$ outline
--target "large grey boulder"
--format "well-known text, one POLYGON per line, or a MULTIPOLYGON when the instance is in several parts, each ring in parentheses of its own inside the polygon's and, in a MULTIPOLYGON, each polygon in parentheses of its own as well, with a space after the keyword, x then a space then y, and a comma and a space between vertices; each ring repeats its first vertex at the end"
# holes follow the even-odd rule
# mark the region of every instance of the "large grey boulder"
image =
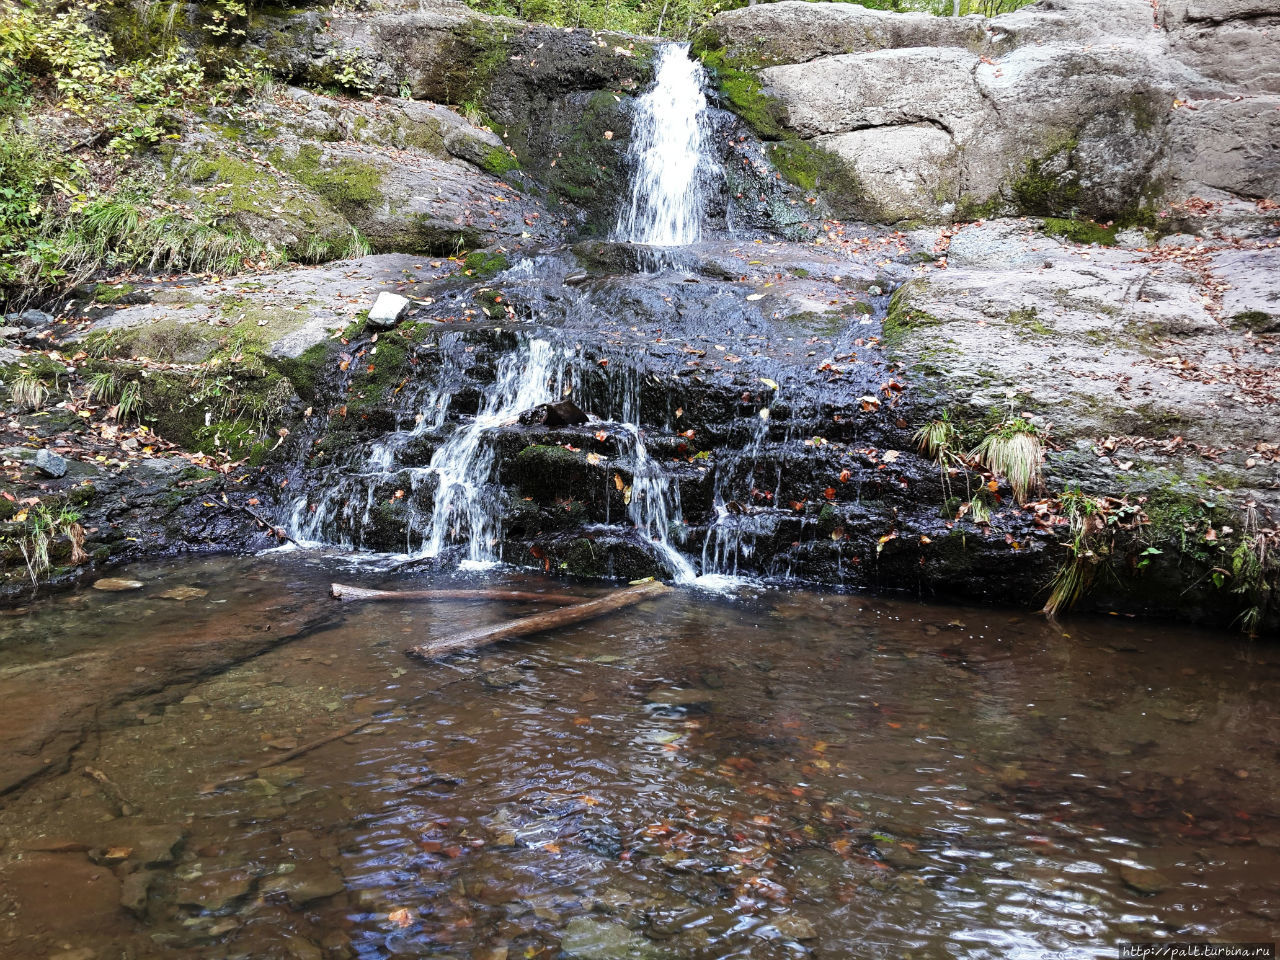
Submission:
MULTIPOLYGON (((713 65, 754 73, 786 138, 802 141, 841 160, 859 182, 865 208, 885 220, 948 221, 1009 212, 1122 219, 1209 188, 1248 197, 1273 197, 1280 188, 1280 111, 1271 92, 1280 87, 1280 59, 1273 54, 1280 7, 1250 0, 1210 5, 1185 0, 1156 14, 1148 0, 1044 0, 1004 16, 952 18, 868 10, 856 4, 784 2, 721 13, 697 42, 713 65)), ((739 88, 732 102, 750 120, 739 88)))

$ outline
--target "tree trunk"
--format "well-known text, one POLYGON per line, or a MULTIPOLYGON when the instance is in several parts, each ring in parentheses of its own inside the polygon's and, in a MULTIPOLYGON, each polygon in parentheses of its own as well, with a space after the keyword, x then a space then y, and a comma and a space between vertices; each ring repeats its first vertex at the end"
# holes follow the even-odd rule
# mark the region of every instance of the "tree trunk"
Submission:
POLYGON ((582 622, 669 593, 671 588, 659 582, 652 582, 620 590, 596 599, 506 622, 478 628, 445 637, 433 643, 411 647, 405 651, 408 656, 429 660, 457 652, 471 650, 500 641, 542 632, 582 622))
POLYGON ((563 604, 577 604, 583 601, 583 597, 565 594, 509 590, 499 588, 487 589, 440 589, 388 591, 331 583, 331 596, 344 602, 357 601, 414 601, 419 600, 462 601, 498 600, 543 602, 563 604))

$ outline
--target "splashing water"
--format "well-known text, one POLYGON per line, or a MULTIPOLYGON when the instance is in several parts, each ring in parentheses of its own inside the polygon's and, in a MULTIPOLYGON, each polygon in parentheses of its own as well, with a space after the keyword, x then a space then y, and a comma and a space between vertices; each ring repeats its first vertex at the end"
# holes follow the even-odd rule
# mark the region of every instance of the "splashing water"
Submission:
POLYGON ((708 135, 704 69, 689 57, 687 45, 673 44, 663 47, 657 57, 654 86, 637 100, 630 155, 635 167, 629 208, 622 213, 617 230, 619 239, 654 246, 683 246, 700 241, 703 215, 703 183, 714 162, 704 149, 708 135))
POLYGON ((565 382, 566 357, 546 341, 536 339, 504 357, 499 366, 497 379, 483 408, 470 424, 458 430, 433 454, 429 469, 436 473, 438 481, 430 528, 422 553, 428 557, 438 557, 448 544, 466 538, 469 552, 463 565, 473 568, 487 566, 501 559, 496 547, 501 538, 501 514, 498 502, 500 493, 494 479, 496 452, 485 436, 491 430, 514 421, 522 411, 560 399, 565 382))

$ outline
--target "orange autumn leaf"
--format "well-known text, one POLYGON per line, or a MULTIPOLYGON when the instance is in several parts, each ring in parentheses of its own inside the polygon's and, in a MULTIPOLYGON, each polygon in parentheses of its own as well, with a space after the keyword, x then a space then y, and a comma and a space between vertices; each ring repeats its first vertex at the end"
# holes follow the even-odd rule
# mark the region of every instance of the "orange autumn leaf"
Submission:
POLYGON ((399 908, 390 912, 388 919, 393 923, 402 928, 410 926, 413 923, 411 911, 406 908, 399 908))

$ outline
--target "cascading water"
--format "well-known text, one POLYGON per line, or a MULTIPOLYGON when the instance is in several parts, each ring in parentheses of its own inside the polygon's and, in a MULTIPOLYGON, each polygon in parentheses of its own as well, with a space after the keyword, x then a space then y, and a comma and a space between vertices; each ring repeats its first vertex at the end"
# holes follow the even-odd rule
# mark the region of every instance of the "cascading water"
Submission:
POLYGON ((488 431, 514 421, 523 410, 560 399, 566 380, 566 357, 545 340, 528 340, 523 348, 502 358, 497 379, 484 406, 471 423, 458 430, 432 457, 430 468, 439 478, 429 532, 422 553, 428 557, 438 557, 447 545, 465 536, 468 548, 465 565, 477 568, 500 559, 496 546, 500 540, 500 517, 496 502, 499 495, 493 477, 496 465, 494 448, 485 442, 488 431))
POLYGON ((635 171, 629 205, 621 215, 616 233, 619 239, 641 244, 666 247, 687 245, 700 241, 703 216, 704 185, 715 164, 705 146, 709 136, 705 88, 706 78, 702 65, 689 57, 687 45, 671 44, 663 47, 657 55, 654 86, 637 100, 633 123, 633 136, 629 152, 635 171))

